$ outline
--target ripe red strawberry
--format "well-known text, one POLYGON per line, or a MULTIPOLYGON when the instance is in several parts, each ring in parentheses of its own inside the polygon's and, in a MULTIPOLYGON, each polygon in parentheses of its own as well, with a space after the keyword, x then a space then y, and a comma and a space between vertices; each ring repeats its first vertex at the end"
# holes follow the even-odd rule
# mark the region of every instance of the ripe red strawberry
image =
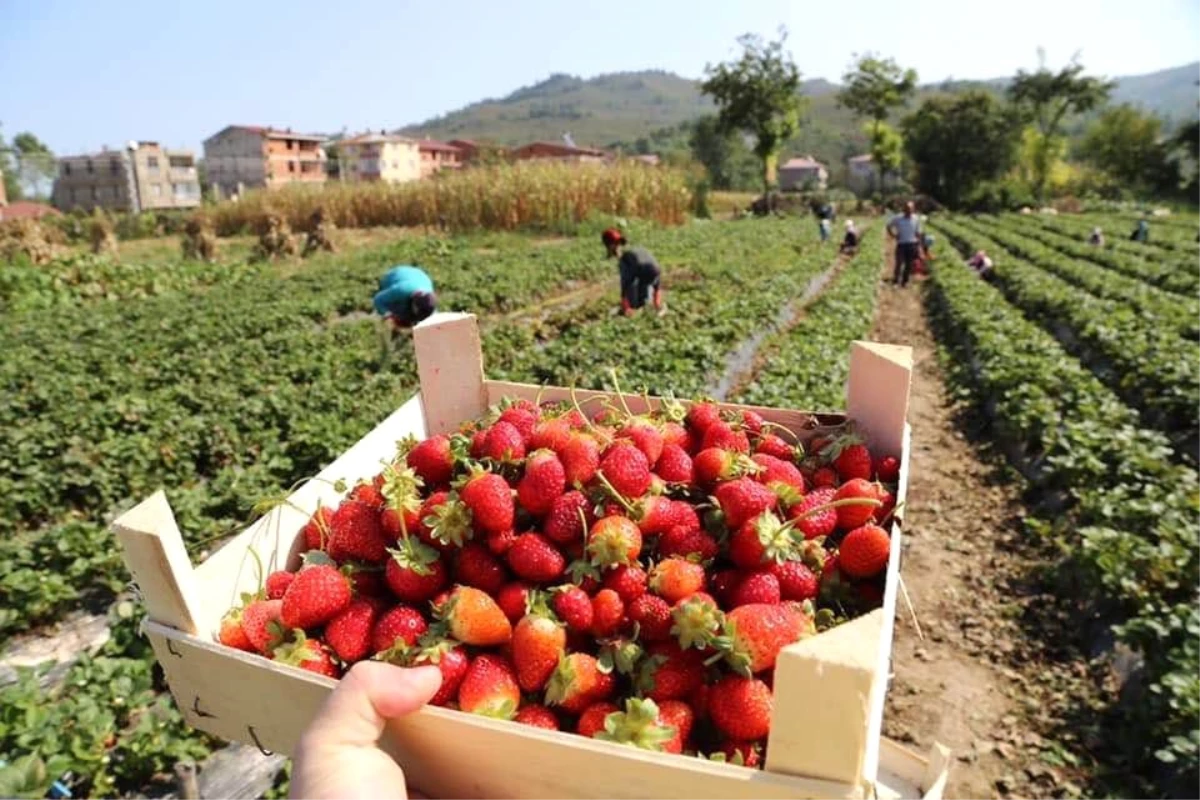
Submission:
POLYGON ((566 561, 561 552, 547 538, 535 533, 526 533, 518 537, 507 553, 507 560, 510 567, 517 576, 533 583, 548 583, 561 577, 566 566, 566 561))
POLYGON ((888 483, 894 483, 898 481, 900 470, 900 460, 894 456, 884 456, 874 461, 874 470, 877 481, 888 483))
POLYGON ((671 421, 663 422, 662 429, 662 433, 664 445, 664 452, 667 445, 671 445, 679 448, 686 453, 690 453, 693 446, 693 437, 686 427, 676 422, 671 421))
POLYGON ((545 448, 557 451, 564 446, 571 436, 572 428, 567 418, 562 416, 540 420, 533 428, 528 444, 528 448, 539 449, 545 448))
POLYGON ((729 541, 729 558, 735 565, 744 569, 754 569, 770 561, 786 560, 793 554, 794 546, 791 526, 781 522, 777 516, 771 512, 765 512, 745 522, 734 532, 729 541))
POLYGON ((873 521, 880 524, 884 523, 894 511, 896 504, 896 497, 891 491, 881 486, 877 487, 878 496, 882 504, 875 512, 872 517, 873 521))
POLYGON ((447 571, 441 556, 436 550, 414 538, 401 541, 398 548, 389 551, 390 555, 385 568, 385 579, 389 587, 399 600, 416 605, 423 603, 431 598, 445 587, 448 581, 447 571))
POLYGON ((454 460, 451 450, 449 437, 443 434, 438 434, 418 443, 407 454, 406 463, 424 482, 426 486, 437 486, 449 483, 453 474, 454 460))
POLYGON ((255 652, 256 648, 249 639, 242 625, 242 609, 235 608, 226 613, 221 620, 218 638, 220 643, 233 648, 249 652, 255 652))
POLYGON ((819 589, 819 578, 803 561, 793 560, 770 563, 767 568, 778 580, 781 600, 801 601, 815 599, 819 589))
POLYGON ((332 565, 315 565, 306 567, 296 575, 282 598, 281 619, 284 625, 289 628, 309 629, 322 625, 345 610, 351 602, 352 592, 349 580, 332 565))
POLYGON ((530 599, 531 588, 529 584, 517 580, 506 584, 499 590, 495 597, 497 603, 511 623, 516 625, 527 612, 530 599))
POLYGON ((813 488, 837 488, 839 481, 836 471, 830 467, 820 467, 813 472, 811 484, 812 483, 813 488))
POLYGON ((512 664, 501 656, 493 654, 482 654, 475 657, 470 663, 458 690, 458 702, 460 710, 501 719, 511 719, 516 714, 520 701, 520 690, 512 664))
POLYGON ((510 529, 502 532, 493 532, 488 534, 486 538, 486 545, 489 552, 498 557, 506 555, 518 538, 515 531, 510 529))
POLYGON ((327 550, 331 535, 330 524, 335 511, 327 506, 320 506, 305 525, 302 531, 306 550, 327 550))
POLYGON ((568 584, 555 588, 552 603, 554 611, 566 624, 571 631, 578 633, 591 632, 594 616, 591 598, 579 587, 568 584))
POLYGON ((524 473, 517 486, 517 498, 521 506, 532 515, 539 517, 544 516, 550 511, 555 500, 564 493, 566 486, 565 470, 557 455, 552 450, 537 450, 530 455, 526 462, 524 473))
POLYGON ((711 687, 709 694, 709 714, 714 724, 727 736, 735 740, 754 740, 766 737, 769 732, 773 702, 772 690, 762 681, 737 675, 727 675, 711 687))
POLYGON ((459 583, 477 588, 493 595, 510 579, 503 564, 482 545, 471 541, 456 553, 454 565, 455 580, 459 583))
POLYGON ((746 521, 756 518, 764 512, 775 508, 779 498, 771 491, 751 478, 739 478, 721 484, 716 488, 715 496, 724 514, 726 526, 731 530, 735 530, 743 525, 746 521))
POLYGON ((547 704, 559 706, 567 712, 576 714, 580 713, 590 705, 607 699, 615 687, 615 682, 611 676, 601 672, 596 658, 588 653, 575 652, 567 655, 559 662, 546 687, 545 697, 547 704))
POLYGON ((373 567, 361 568, 351 562, 342 565, 342 571, 347 574, 351 582, 354 596, 366 599, 375 599, 382 598, 387 591, 383 571, 373 567))
POLYGON ((326 642, 340 660, 347 664, 351 664, 366 658, 372 652, 372 634, 377 614, 375 604, 366 600, 359 599, 353 601, 344 611, 334 618, 325 626, 324 635, 326 642))
MULTIPOLYGON (((741 574, 738 570, 730 569, 723 569, 712 574, 710 582, 713 593, 723 607, 730 607, 729 601, 733 592, 741 578, 741 574)), ((759 545, 754 545, 756 553, 759 545)))
POLYGON ((687 749, 695 719, 695 714, 688 704, 679 700, 668 700, 658 704, 658 717, 660 724, 673 732, 673 737, 663 743, 661 748, 663 752, 679 754, 687 749))
POLYGON ((434 697, 429 701, 431 705, 444 706, 456 698, 460 687, 469 667, 470 660, 465 648, 449 640, 444 640, 424 648, 414 656, 413 665, 431 664, 437 666, 442 674, 442 683, 434 697))
POLYGON ((512 490, 502 476, 496 474, 477 470, 468 477, 460 491, 460 496, 465 506, 471 511, 474 531, 484 534, 509 530, 514 527, 515 507, 512 490))
POLYGON ((787 462, 794 462, 796 455, 796 449, 776 434, 766 433, 757 438, 754 449, 755 454, 769 455, 787 462))
POLYGON ((646 592, 647 582, 647 574, 638 564, 617 566, 608 572, 603 581, 604 587, 616 591, 624 603, 628 605, 646 592))
POLYGON ((241 623, 246 636, 256 650, 267 656, 278 642, 279 634, 283 627, 281 618, 282 600, 257 600, 248 604, 242 613, 241 623))
POLYGON ((471 458, 476 459, 480 459, 484 457, 484 445, 488 433, 488 429, 478 429, 472 435, 469 450, 471 458))
POLYGON ((647 697, 657 702, 685 699, 704 683, 705 672, 704 655, 694 649, 681 650, 675 642, 669 641, 651 645, 637 675, 637 688, 647 697))
POLYGON ((606 638, 617 634, 624 626, 627 620, 625 606, 619 595, 611 589, 601 589, 591 600, 593 615, 592 632, 598 638, 606 638))
POLYGON ((610 516, 597 521, 591 528, 588 535, 587 551, 593 564, 600 567, 615 566, 634 562, 640 554, 643 542, 641 533, 637 525, 624 516, 610 516))
POLYGON ((761 746, 753 742, 743 742, 730 739, 722 743, 721 752, 726 756, 726 762, 757 769, 761 763, 762 753, 761 746))
POLYGON ((733 429, 730 425, 722 421, 710 426, 704 431, 700 445, 701 449, 717 448, 739 453, 748 454, 750 449, 749 441, 745 432, 733 429))
POLYGON ((676 557, 671 557, 660 562, 652 568, 649 578, 649 588, 672 604, 703 589, 705 584, 705 572, 702 565, 676 557))
POLYGON ((835 493, 835 501, 850 500, 858 500, 864 502, 837 507, 838 527, 844 530, 851 530, 860 527, 868 522, 882 504, 880 500, 877 486, 864 479, 854 478, 844 483, 835 493))
POLYGON ((329 555, 338 562, 352 559, 372 563, 382 563, 387 557, 387 547, 388 541, 381 525, 379 509, 365 503, 352 500, 347 500, 340 504, 330 520, 331 537, 328 548, 329 555))
POLYGON ((851 578, 867 578, 875 576, 887 566, 890 547, 890 537, 884 529, 872 524, 868 524, 850 531, 841 542, 838 553, 839 568, 851 578))
POLYGON ((447 623, 450 634, 459 641, 467 645, 484 646, 500 645, 509 642, 512 636, 512 624, 490 595, 474 587, 460 586, 455 588, 446 604, 440 608, 439 616, 447 623))
POLYGON ((336 679, 340 676, 340 671, 331 658, 328 650, 319 639, 308 639, 302 631, 296 631, 294 640, 285 642, 275 647, 271 654, 271 659, 280 663, 298 667, 305 670, 336 679))
POLYGON ((808 513, 819 507, 829 505, 835 498, 836 490, 829 487, 815 489, 803 498, 801 502, 789 508, 788 513, 789 520, 795 520, 795 528, 803 533, 807 540, 830 535, 837 529, 837 508, 828 508, 813 514, 808 513))
POLYGON ((702 435, 709 427, 720 422, 720 412, 717 406, 711 403, 704 402, 691 405, 686 413, 686 424, 694 431, 702 435))
POLYGON ((590 525, 594 520, 591 508, 591 504, 583 493, 578 491, 570 491, 554 500, 543 525, 543 534, 555 543, 562 545, 574 542, 583 542, 585 533, 584 520, 590 525))
POLYGON ((779 604, 751 604, 737 607, 726 613, 724 631, 729 641, 726 647, 726 661, 739 673, 745 675, 756 674, 773 668, 778 654, 782 648, 797 641, 810 632, 807 627, 808 621, 790 607, 779 604))
POLYGON ((600 462, 599 471, 617 493, 626 498, 638 498, 645 494, 650 486, 650 465, 646 457, 636 446, 624 441, 618 441, 611 445, 605 452, 600 462))
POLYGON ((731 596, 730 604, 733 608, 755 604, 778 604, 781 600, 781 588, 778 578, 768 570, 764 569, 746 574, 734 589, 731 596))
POLYGON ((677 556, 685 558, 691 557, 704 561, 710 560, 718 554, 719 548, 717 543, 710 535, 699 529, 693 529, 679 525, 670 528, 659 537, 658 546, 658 553, 663 557, 677 556))
POLYGON ((597 702, 587 707, 580 715, 576 727, 576 731, 579 735, 589 738, 595 738, 597 734, 605 731, 605 721, 610 714, 620 712, 618 706, 610 702, 597 702))
POLYGON ((628 616, 631 622, 638 626, 638 637, 641 641, 649 643, 664 641, 670 638, 672 624, 671 605, 661 597, 651 594, 642 594, 628 604, 628 616))
POLYGON ((708 448, 700 451, 693 460, 693 468, 695 483, 705 490, 710 490, 720 482, 733 479, 740 473, 736 454, 730 451, 718 448, 708 448))
POLYGON ((576 431, 558 451, 559 457, 563 464, 568 486, 583 486, 591 481, 599 468, 600 458, 600 447, 595 438, 588 434, 576 431))
POLYGON ((870 480, 873 470, 871 454, 863 444, 853 443, 842 448, 833 461, 833 465, 843 482, 856 478, 866 480, 870 480))
POLYGON ((424 502, 417 513, 419 524, 416 531, 417 538, 443 553, 460 546, 473 535, 470 515, 457 495, 444 490, 433 492, 424 502))
POLYGON ((723 624, 723 615, 714 599, 702 592, 698 592, 677 602, 672 609, 670 634, 675 637, 682 649, 708 650, 716 641, 723 624))
POLYGON ((521 707, 514 718, 514 722, 548 730, 560 730, 558 719, 554 712, 545 706, 538 704, 528 704, 521 707))
POLYGON ((628 439, 642 452, 651 468, 658 462, 664 447, 663 433, 656 424, 650 420, 643 417, 635 417, 630 420, 616 432, 616 439, 628 439))
POLYGON ((365 504, 376 510, 381 510, 385 502, 385 500, 378 486, 373 483, 359 483, 352 488, 348 495, 348 499, 365 504))
POLYGON ((371 636, 371 649, 377 654, 389 650, 402 642, 407 647, 413 647, 419 638, 428 629, 428 625, 420 612, 410 606, 398 605, 379 616, 375 623, 371 636))
POLYGON ((264 584, 266 593, 268 599, 281 599, 295 577, 294 573, 281 570, 272 573, 267 576, 264 584))
POLYGON ((749 435, 756 436, 761 434, 766 423, 764 419, 758 412, 748 409, 744 409, 740 411, 741 426, 749 435))
POLYGON ((513 405, 501 412, 497 421, 512 425, 519 433, 524 444, 528 443, 540 418, 540 411, 534 405, 513 405))
POLYGON ((664 446, 656 465, 657 474, 665 481, 669 483, 690 484, 694 479, 693 461, 684 449, 674 444, 668 444, 664 446))
POLYGON ((524 438, 516 427, 507 422, 499 421, 488 429, 482 445, 482 457, 503 463, 513 463, 524 459, 526 452, 524 438))
POLYGON ((761 453, 753 456, 753 460, 763 469, 755 476, 759 482, 769 487, 776 483, 781 483, 794 489, 796 494, 803 495, 806 490, 804 479, 799 469, 791 462, 782 460, 772 456, 761 453))
POLYGON ((523 617, 513 630, 511 643, 512 657, 519 685, 524 692, 539 692, 544 687, 566 651, 566 632, 562 625, 542 613, 530 613, 523 617))

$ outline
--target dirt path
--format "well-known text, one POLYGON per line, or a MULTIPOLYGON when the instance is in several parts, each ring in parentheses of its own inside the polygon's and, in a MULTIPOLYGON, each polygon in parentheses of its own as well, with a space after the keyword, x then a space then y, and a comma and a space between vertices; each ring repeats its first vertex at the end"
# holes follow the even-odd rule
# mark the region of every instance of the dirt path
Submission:
POLYGON ((1030 748, 1037 745, 1025 731, 1020 701, 1022 677, 1004 662, 1023 649, 1018 642, 1024 635, 1013 623, 1010 576, 1014 581, 1030 567, 1005 545, 1021 536, 1017 523, 1021 509, 1016 487, 997 481, 994 467, 984 462, 964 436, 947 393, 931 333, 924 316, 919 282, 901 291, 888 285, 882 290, 873 339, 913 347, 915 365, 909 412, 913 432, 912 481, 909 490, 902 572, 924 639, 920 638, 907 612, 898 613, 894 651, 894 677, 886 709, 885 734, 923 749, 938 741, 952 748, 956 758, 946 797, 990 797, 1038 791, 1030 782, 1037 780, 1038 765, 1030 766, 1030 748))

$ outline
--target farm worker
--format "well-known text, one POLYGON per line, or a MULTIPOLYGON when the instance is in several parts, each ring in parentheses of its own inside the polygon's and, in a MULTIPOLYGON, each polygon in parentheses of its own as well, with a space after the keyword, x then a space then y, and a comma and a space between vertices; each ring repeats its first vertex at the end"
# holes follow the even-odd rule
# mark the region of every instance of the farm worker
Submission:
POLYGON ((1088 241, 1089 245, 1100 247, 1104 247, 1104 238, 1100 227, 1094 227, 1092 230, 1088 241))
POLYGON ((436 310, 436 297, 432 280, 424 271, 414 266, 400 265, 389 269, 379 280, 379 290, 374 296, 374 307, 379 314, 396 328, 407 328, 425 319, 436 310))
POLYGON ((830 238, 831 230, 831 222, 829 218, 824 217, 819 220, 819 232, 820 240, 823 244, 830 238))
POLYGON ((290 790, 290 797, 319 799, 352 798, 408 798, 405 775, 391 755, 381 748, 379 742, 387 722, 418 711, 437 693, 442 681, 440 668, 433 666, 403 668, 382 662, 364 661, 355 664, 337 684, 300 737, 294 756, 290 790))
POLYGON ((1133 241, 1144 243, 1148 242, 1149 231, 1147 222, 1144 218, 1139 221, 1137 226, 1129 238, 1133 241))
POLYGON ((990 281, 993 262, 983 249, 977 251, 967 262, 967 266, 971 268, 979 277, 985 280, 990 281))
POLYGON ((856 252, 858 244, 859 236, 854 224, 853 220, 846 220, 845 225, 845 233, 839 252, 852 254, 856 252))
POLYGON ((887 225, 888 234, 897 240, 893 278, 892 283, 902 288, 907 285, 914 264, 920 255, 921 229, 920 219, 916 216, 914 203, 910 201, 905 203, 903 213, 892 218, 887 225))
POLYGON ((632 316, 633 310, 642 308, 649 299, 659 314, 665 313, 661 283, 661 269, 654 258, 644 247, 628 247, 627 240, 621 231, 610 227, 603 232, 601 238, 609 258, 619 258, 619 262, 622 314, 632 316))

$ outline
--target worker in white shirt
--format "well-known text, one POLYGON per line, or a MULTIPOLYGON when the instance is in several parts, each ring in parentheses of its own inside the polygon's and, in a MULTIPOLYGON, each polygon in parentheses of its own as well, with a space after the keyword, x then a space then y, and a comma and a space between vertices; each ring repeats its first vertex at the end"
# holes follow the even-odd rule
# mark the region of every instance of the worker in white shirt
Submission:
POLYGON ((892 283, 902 288, 907 285, 915 262, 920 257, 921 227, 920 219, 916 216, 914 204, 910 201, 905 203, 903 213, 892 218, 887 225, 888 234, 897 240, 893 278, 892 283))

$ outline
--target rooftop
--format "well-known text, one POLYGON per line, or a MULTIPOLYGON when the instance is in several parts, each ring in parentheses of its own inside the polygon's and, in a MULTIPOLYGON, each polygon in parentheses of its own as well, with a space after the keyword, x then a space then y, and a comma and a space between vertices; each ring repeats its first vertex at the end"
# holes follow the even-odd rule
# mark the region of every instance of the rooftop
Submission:
POLYGON ((0 206, 0 221, 12 220, 24 218, 36 219, 45 216, 61 216, 61 212, 49 205, 42 203, 27 201, 17 201, 5 206, 0 206))
POLYGON ((786 162, 779 168, 806 169, 824 168, 825 165, 809 156, 803 156, 790 159, 786 162))
POLYGON ((429 152, 452 152, 456 153, 461 152, 460 148, 454 146, 448 143, 437 140, 429 139, 423 139, 419 141, 419 150, 429 152))

